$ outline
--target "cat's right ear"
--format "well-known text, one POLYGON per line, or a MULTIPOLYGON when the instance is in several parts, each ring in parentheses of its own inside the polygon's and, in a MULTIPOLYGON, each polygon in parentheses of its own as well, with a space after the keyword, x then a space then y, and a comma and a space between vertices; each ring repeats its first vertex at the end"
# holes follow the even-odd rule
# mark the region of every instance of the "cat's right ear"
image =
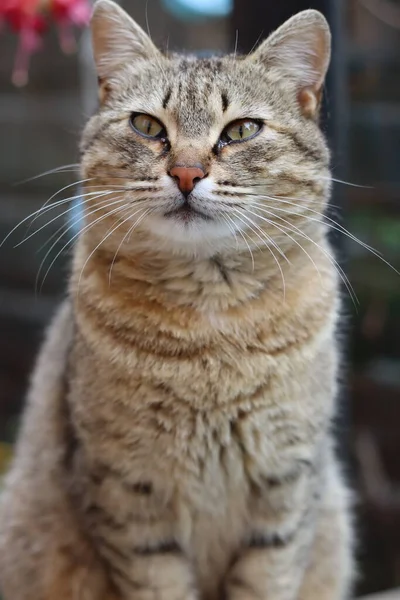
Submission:
POLYGON ((91 23, 93 53, 100 84, 103 87, 118 71, 128 64, 136 60, 153 59, 161 55, 149 37, 124 10, 111 0, 97 0, 94 6, 91 23))

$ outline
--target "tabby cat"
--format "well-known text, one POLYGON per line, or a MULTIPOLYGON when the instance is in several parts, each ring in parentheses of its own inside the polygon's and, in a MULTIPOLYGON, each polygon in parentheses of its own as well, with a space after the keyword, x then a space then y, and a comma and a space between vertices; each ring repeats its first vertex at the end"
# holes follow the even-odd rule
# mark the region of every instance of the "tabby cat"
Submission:
POLYGON ((22 430, 2 499, 0 581, 5 600, 340 600, 349 596, 353 570, 349 498, 334 451, 331 430, 337 387, 338 351, 335 333, 339 307, 338 274, 327 238, 323 215, 330 193, 329 153, 318 123, 319 106, 330 55, 330 32, 324 17, 313 9, 294 16, 249 55, 205 58, 161 53, 122 9, 109 0, 101 0, 95 5, 92 23, 93 48, 99 79, 100 107, 85 129, 82 145, 85 223, 75 247, 68 296, 51 326, 34 373, 22 430))

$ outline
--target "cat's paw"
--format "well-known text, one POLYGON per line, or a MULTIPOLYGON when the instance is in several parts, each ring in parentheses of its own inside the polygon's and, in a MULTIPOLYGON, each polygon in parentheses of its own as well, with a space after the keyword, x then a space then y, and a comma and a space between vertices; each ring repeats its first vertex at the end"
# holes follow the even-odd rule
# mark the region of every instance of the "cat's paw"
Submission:
POLYGON ((192 572, 188 563, 183 556, 171 554, 157 554, 159 555, 137 557, 130 570, 124 572, 121 568, 113 573, 115 582, 122 593, 122 597, 131 600, 199 600, 192 572))
POLYGON ((232 577, 226 582, 224 592, 222 596, 223 600, 261 600, 263 596, 259 596, 257 592, 253 587, 251 583, 245 580, 243 580, 237 577, 232 577))
POLYGON ((223 600, 266 600, 266 574, 265 561, 260 551, 256 550, 248 550, 236 561, 227 575, 225 580, 224 587, 223 600))

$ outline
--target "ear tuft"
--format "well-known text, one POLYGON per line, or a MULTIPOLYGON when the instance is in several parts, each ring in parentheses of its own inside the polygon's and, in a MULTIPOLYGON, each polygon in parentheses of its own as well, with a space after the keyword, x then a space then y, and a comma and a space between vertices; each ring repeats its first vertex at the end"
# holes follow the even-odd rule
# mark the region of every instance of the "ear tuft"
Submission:
POLYGON ((111 0, 97 0, 94 6, 91 22, 93 52, 99 78, 102 82, 110 77, 129 63, 136 60, 156 58, 159 52, 149 37, 124 10, 111 0))
POLYGON ((296 15, 287 21, 277 30, 268 37, 250 57, 264 64, 266 68, 276 70, 284 78, 288 78, 296 83, 298 91, 298 100, 305 116, 313 116, 317 113, 322 93, 322 88, 329 65, 330 59, 331 37, 329 26, 324 16, 316 10, 306 10, 296 15))

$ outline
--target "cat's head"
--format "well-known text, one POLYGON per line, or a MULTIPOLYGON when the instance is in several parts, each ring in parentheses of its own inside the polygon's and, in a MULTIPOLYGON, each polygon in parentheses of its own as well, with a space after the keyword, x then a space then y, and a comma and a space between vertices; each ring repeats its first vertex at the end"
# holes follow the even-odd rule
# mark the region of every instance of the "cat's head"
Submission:
POLYGON ((330 58, 330 35, 327 23, 320 13, 310 10, 294 16, 249 55, 204 58, 162 54, 137 24, 117 5, 109 0, 99 0, 95 5, 92 23, 93 50, 99 79, 100 109, 88 124, 84 133, 82 167, 89 221, 109 246, 122 247, 138 241, 180 252, 213 254, 247 247, 286 248, 312 221, 316 227, 329 194, 329 153, 317 122, 323 84, 330 58))

